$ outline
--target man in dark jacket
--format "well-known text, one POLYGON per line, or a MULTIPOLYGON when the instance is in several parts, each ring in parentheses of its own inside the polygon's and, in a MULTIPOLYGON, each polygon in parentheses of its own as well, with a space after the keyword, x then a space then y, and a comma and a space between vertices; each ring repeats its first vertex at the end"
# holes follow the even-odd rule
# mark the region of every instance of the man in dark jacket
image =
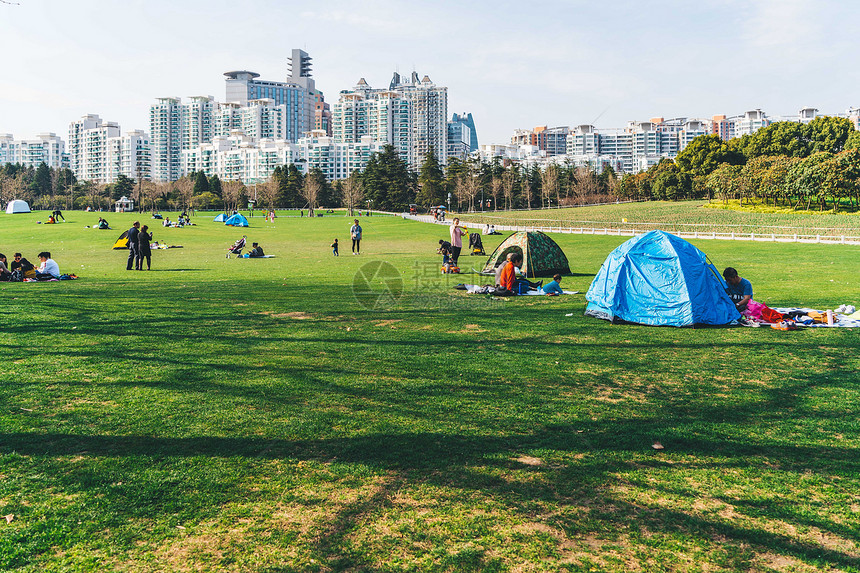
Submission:
POLYGON ((140 225, 139 221, 135 221, 127 233, 129 252, 127 264, 127 270, 133 270, 136 266, 136 259, 139 260, 138 242, 139 240, 139 229, 140 225))

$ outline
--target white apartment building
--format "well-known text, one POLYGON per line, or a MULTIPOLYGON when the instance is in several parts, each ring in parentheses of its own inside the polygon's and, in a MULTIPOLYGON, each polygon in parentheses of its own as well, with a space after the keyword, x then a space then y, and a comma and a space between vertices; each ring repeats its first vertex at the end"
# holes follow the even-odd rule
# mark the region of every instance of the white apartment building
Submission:
POLYGON ((395 73, 388 89, 372 89, 362 77, 353 89, 341 92, 339 101, 332 106, 333 137, 339 142, 357 142, 367 135, 382 143, 394 146, 403 160, 413 169, 418 169, 425 155, 432 150, 441 164, 447 163, 448 149, 447 87, 438 87, 425 75, 421 80, 414 71, 409 82, 402 81, 401 75, 395 73))
POLYGON ((49 167, 56 169, 68 167, 68 157, 65 152, 65 142, 54 133, 39 133, 35 139, 16 141, 12 134, 0 134, 0 166, 7 163, 20 164, 34 168, 44 163, 49 167))
POLYGON ((773 123, 761 109, 755 109, 744 113, 744 115, 735 121, 734 137, 740 137, 751 134, 773 123))
POLYGON ((196 96, 183 103, 180 98, 160 98, 150 108, 150 126, 152 141, 152 163, 153 179, 157 181, 174 181, 184 174, 182 152, 195 149, 204 144, 214 142, 215 138, 228 138, 238 133, 243 134, 250 142, 255 144, 265 139, 296 141, 295 113, 298 108, 291 109, 289 104, 277 104, 273 98, 246 99, 241 102, 218 103, 212 96, 196 96))
POLYGON ((201 171, 210 176, 215 175, 224 180, 239 180, 248 185, 268 180, 277 166, 295 165, 300 172, 307 173, 316 167, 330 180, 344 179, 357 170, 363 170, 372 155, 382 151, 384 144, 379 143, 366 136, 359 142, 338 142, 321 131, 314 130, 307 136, 294 143, 281 139, 277 140, 265 139, 258 142, 253 141, 243 133, 238 131, 228 136, 216 136, 211 143, 202 144, 196 148, 182 151, 182 175, 195 171, 201 171))
POLYGON ((151 178, 150 138, 145 132, 138 130, 133 130, 119 136, 108 140, 108 176, 105 182, 110 183, 115 182, 120 175, 136 180, 151 178))
POLYGON ((580 125, 573 129, 567 140, 567 155, 574 164, 594 164, 600 158, 613 158, 606 163, 626 173, 632 173, 640 171, 657 163, 663 158, 673 158, 696 137, 711 133, 711 124, 706 120, 679 118, 668 120, 661 118, 654 118, 650 121, 630 122, 625 130, 599 130, 591 125, 580 125))
POLYGON ((97 115, 89 114, 70 124, 69 131, 69 167, 78 179, 102 183, 114 183, 120 174, 132 179, 151 178, 150 141, 146 133, 135 130, 122 136, 119 124, 112 122, 105 122, 97 115))

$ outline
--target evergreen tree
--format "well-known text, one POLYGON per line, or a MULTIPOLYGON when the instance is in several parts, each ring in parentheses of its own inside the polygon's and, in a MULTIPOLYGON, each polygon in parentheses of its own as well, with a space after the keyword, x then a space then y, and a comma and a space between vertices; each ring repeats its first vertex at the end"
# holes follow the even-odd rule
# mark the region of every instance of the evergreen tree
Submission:
POLYGON ((194 184, 194 188, 193 193, 195 196, 210 192, 209 181, 207 176, 202 171, 195 173, 194 184))
POLYGON ((209 192, 213 194, 216 197, 221 198, 223 193, 221 182, 217 174, 215 174, 209 178, 209 192))
POLYGON ((304 177, 294 164, 290 164, 282 168, 277 168, 273 174, 273 178, 278 182, 279 190, 279 205, 288 208, 299 208, 304 205, 305 201, 301 195, 304 183, 304 177))
POLYGON ((371 201, 371 208, 382 210, 404 210, 415 199, 415 187, 418 179, 409 171, 408 166, 399 156, 393 146, 387 145, 381 153, 374 154, 369 161, 361 177, 366 199, 371 201))
POLYGON ((433 151, 429 151, 426 155, 419 171, 418 179, 419 191, 415 199, 416 203, 427 207, 440 204, 445 201, 444 190, 444 174, 433 151))
POLYGON ((124 196, 127 197, 131 197, 134 191, 136 182, 123 174, 119 174, 116 181, 113 185, 110 191, 112 199, 117 200, 124 196))
POLYGON ((41 162, 35 171, 33 179, 30 185, 30 188, 36 198, 40 197, 52 196, 51 171, 45 162, 41 162))

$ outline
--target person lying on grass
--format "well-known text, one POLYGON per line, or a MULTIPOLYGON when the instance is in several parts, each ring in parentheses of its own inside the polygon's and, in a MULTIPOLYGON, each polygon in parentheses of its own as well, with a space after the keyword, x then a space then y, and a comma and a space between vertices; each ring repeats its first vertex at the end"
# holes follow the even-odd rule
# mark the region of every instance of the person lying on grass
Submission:
POLYGON ((543 292, 548 295, 559 295, 563 294, 563 289, 559 286, 562 278, 560 274, 555 274, 552 281, 542 287, 543 292))
POLYGON ((753 290, 750 281, 739 276, 737 271, 732 267, 728 267, 724 270, 723 275, 727 284, 726 292, 732 300, 739 311, 743 312, 746 308, 753 295, 753 290))

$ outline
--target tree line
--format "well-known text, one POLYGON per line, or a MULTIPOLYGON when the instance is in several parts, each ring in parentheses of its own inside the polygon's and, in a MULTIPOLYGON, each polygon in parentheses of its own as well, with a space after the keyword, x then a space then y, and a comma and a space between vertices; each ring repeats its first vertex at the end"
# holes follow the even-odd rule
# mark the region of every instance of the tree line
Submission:
POLYGON ((36 169, 13 164, 0 166, 0 202, 22 198, 38 209, 112 209, 113 202, 124 196, 133 199, 138 210, 237 209, 251 201, 261 209, 288 208, 315 210, 322 207, 403 211, 412 203, 426 208, 442 204, 458 211, 522 209, 631 200, 731 199, 827 209, 838 203, 856 209, 860 204, 860 134, 846 118, 820 117, 807 124, 780 121, 748 135, 725 142, 714 134, 697 137, 673 159, 664 159, 644 172, 619 177, 609 164, 599 172, 567 162, 527 166, 507 160, 450 159, 445 169, 432 152, 425 156, 417 172, 411 170, 391 145, 371 157, 364 169, 343 180, 331 181, 316 167, 305 174, 293 164, 276 167, 269 181, 253 184, 222 180, 197 171, 172 182, 157 183, 143 179, 134 180, 122 175, 111 185, 78 180, 69 169, 52 169, 42 163, 36 169))
POLYGON ((252 184, 220 180, 218 176, 208 176, 202 172, 195 172, 171 182, 157 183, 142 178, 135 180, 121 174, 113 184, 101 184, 77 179, 69 169, 52 169, 42 163, 37 169, 14 164, 0 165, 0 200, 25 199, 36 209, 111 209, 115 201, 123 197, 134 199, 136 210, 237 209, 252 201, 261 209, 287 208, 315 210, 321 207, 345 207, 351 211, 365 209, 404 211, 411 203, 426 207, 450 203, 459 210, 491 210, 539 207, 614 200, 619 183, 616 173, 608 167, 599 175, 590 169, 567 164, 550 166, 542 170, 538 166, 524 167, 510 161, 450 160, 445 170, 432 152, 426 154, 418 172, 410 170, 393 146, 386 146, 382 152, 372 155, 364 169, 343 180, 331 181, 318 169, 313 168, 306 175, 293 164, 276 167, 269 181, 252 184))
POLYGON ((644 172, 623 176, 619 190, 619 198, 672 200, 699 199, 739 200, 741 204, 751 201, 784 206, 827 209, 840 205, 853 209, 860 205, 860 134, 847 118, 819 117, 807 124, 795 122, 776 122, 753 133, 725 142, 716 135, 706 135, 695 138, 674 160, 664 159, 644 172))

